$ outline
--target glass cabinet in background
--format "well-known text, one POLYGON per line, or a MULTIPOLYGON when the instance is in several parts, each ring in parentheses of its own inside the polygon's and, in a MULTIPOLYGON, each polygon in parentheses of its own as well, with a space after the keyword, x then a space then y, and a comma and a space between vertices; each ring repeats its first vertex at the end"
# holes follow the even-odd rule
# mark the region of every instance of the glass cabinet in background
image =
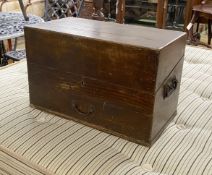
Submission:
POLYGON ((191 20, 192 12, 192 7, 197 4, 200 4, 201 0, 104 0, 103 10, 105 17, 109 20, 113 20, 120 23, 133 24, 137 24, 147 26, 162 28, 185 31, 186 27, 191 20), (123 16, 121 15, 117 15, 117 11, 122 11, 123 16), (118 5, 120 2, 122 10, 119 10, 118 5), (117 21, 117 16, 119 16, 118 18, 121 22, 117 21))
POLYGON ((167 9, 166 24, 165 23, 166 27, 167 28, 183 30, 184 26, 184 21, 186 9, 186 0, 169 0, 167 5, 167 9))
POLYGON ((125 3, 125 23, 135 24, 139 24, 147 26, 156 26, 162 28, 172 29, 179 30, 183 30, 184 28, 184 21, 186 12, 186 8, 187 0, 126 0, 125 3))
POLYGON ((133 23, 145 25, 150 26, 156 26, 157 7, 158 3, 157 0, 126 0, 125 3, 125 23, 133 23))

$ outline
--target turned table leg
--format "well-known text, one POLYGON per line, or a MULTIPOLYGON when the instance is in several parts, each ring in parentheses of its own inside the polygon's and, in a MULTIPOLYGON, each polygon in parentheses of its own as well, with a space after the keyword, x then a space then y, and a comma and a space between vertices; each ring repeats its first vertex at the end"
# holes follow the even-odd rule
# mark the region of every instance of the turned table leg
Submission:
POLYGON ((194 35, 193 28, 193 27, 195 23, 198 19, 199 17, 199 13, 195 11, 194 10, 192 18, 190 22, 187 27, 188 38, 189 44, 191 44, 198 45, 199 41, 197 33, 196 35, 194 35))
POLYGON ((12 40, 10 39, 7 40, 8 44, 8 50, 11 51, 12 49, 12 40))

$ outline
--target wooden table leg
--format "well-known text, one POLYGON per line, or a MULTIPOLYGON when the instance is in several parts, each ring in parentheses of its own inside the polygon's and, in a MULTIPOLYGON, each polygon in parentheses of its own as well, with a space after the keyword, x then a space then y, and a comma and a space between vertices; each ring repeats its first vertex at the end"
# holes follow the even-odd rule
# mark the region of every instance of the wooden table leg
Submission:
POLYGON ((124 23, 125 13, 125 0, 117 0, 117 11, 116 18, 116 22, 119 23, 123 24, 124 23))
POLYGON ((10 52, 12 49, 12 40, 10 39, 6 40, 8 41, 8 48, 10 52))
POLYGON ((187 27, 188 38, 189 44, 191 44, 198 45, 199 41, 196 35, 194 35, 193 31, 193 27, 196 21, 198 20, 199 14, 198 12, 193 12, 192 18, 190 22, 187 27))
POLYGON ((199 12, 194 11, 193 14, 192 18, 188 26, 187 27, 188 39, 187 37, 188 41, 188 44, 197 45, 203 45, 210 48, 212 47, 208 44, 204 43, 200 41, 200 34, 198 33, 194 33, 193 31, 193 27, 196 21, 198 20, 199 16, 199 12))
POLYGON ((211 27, 211 20, 209 18, 208 23, 208 45, 212 44, 211 43, 212 34, 211 27))
POLYGON ((168 0, 158 0, 157 8, 156 21, 157 21, 156 23, 156 27, 159 28, 165 28, 166 25, 167 13, 168 0))

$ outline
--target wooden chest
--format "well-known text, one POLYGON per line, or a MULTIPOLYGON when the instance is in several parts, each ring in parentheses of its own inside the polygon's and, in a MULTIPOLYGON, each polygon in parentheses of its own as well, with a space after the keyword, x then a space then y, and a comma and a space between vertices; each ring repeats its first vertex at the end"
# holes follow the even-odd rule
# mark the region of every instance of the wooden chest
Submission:
POLYGON ((35 106, 55 113, 67 118, 72 119, 93 127, 127 139, 134 142, 146 145, 151 145, 161 133, 166 125, 176 113, 182 69, 186 38, 185 33, 173 31, 169 31, 143 27, 117 24, 76 18, 65 18, 67 19, 58 20, 26 27, 25 31, 29 81, 30 103, 35 106))

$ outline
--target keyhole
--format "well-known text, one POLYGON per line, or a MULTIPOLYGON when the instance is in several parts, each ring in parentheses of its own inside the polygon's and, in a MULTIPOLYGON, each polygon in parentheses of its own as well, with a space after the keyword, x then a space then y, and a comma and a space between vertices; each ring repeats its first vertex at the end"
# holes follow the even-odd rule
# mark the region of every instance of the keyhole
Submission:
POLYGON ((84 87, 85 85, 85 83, 82 79, 81 83, 81 87, 84 87))

